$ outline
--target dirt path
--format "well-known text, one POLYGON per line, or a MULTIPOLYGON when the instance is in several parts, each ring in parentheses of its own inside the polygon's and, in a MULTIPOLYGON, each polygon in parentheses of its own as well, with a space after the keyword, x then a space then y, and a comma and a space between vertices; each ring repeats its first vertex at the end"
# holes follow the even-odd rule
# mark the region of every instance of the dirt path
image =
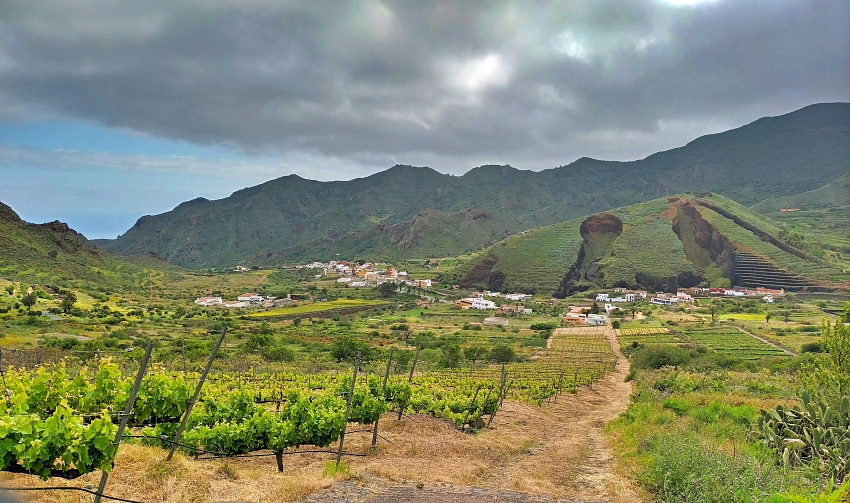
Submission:
MULTIPOLYGON (((633 502, 642 500, 631 482, 616 471, 613 454, 603 431, 604 424, 616 418, 628 405, 632 385, 623 381, 628 369, 628 362, 620 353, 615 331, 605 327, 605 335, 618 357, 616 369, 591 387, 582 389, 575 395, 561 395, 556 402, 537 407, 517 402, 507 402, 497 415, 492 428, 473 435, 454 436, 448 427, 430 442, 421 441, 411 447, 409 443, 412 436, 428 436, 431 426, 410 421, 387 422, 386 438, 398 443, 379 454, 361 473, 360 479, 339 484, 306 500, 310 502, 377 503, 396 501, 428 503, 441 501, 459 503, 486 501, 499 502, 633 502), (404 432, 409 434, 405 445, 404 432)), ((598 332, 601 327, 559 329, 556 334, 579 331, 598 332)))

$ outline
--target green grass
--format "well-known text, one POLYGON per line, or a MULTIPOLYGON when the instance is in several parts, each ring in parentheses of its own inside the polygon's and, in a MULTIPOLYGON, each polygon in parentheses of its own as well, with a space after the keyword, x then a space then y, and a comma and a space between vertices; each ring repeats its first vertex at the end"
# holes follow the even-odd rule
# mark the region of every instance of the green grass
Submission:
POLYGON ((696 267, 686 259, 682 243, 673 232, 669 221, 658 218, 651 218, 647 221, 636 223, 625 227, 622 233, 614 243, 610 258, 605 263, 605 285, 609 287, 620 284, 638 284, 637 275, 644 275, 659 279, 678 276, 683 273, 696 273, 696 267))

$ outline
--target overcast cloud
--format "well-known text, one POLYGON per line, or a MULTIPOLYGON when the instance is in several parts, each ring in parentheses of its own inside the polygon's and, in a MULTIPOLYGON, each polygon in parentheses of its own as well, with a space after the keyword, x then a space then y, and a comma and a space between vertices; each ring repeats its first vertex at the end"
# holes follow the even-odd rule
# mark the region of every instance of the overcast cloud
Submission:
MULTIPOLYGON (((259 157, 260 170, 280 159, 268 178, 294 172, 307 177, 348 180, 398 163, 428 165, 440 171, 463 172, 481 163, 508 163, 523 169, 541 169, 566 164, 582 156, 626 160, 682 145, 700 135, 736 127, 765 115, 779 115, 815 102, 850 100, 850 1, 705 1, 473 2, 290 1, 274 0, 175 0, 138 2, 0 0, 0 124, 32 120, 82 120, 170 139, 220 146, 259 157)), ((188 162, 173 169, 197 174, 198 163, 188 162)), ((150 169, 123 159, 115 169, 150 169)))

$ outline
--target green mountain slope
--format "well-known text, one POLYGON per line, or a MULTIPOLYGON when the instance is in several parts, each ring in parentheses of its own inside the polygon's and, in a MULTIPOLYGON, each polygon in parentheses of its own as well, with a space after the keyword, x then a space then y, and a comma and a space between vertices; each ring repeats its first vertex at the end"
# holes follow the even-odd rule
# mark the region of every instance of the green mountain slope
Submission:
POLYGON ((7 205, 0 203, 0 277, 9 280, 81 288, 92 291, 101 291, 120 288, 124 290, 144 289, 148 282, 150 271, 176 271, 176 267, 150 257, 126 257, 103 251, 82 235, 58 221, 44 224, 33 224, 25 222, 7 205))
POLYGON ((443 282, 503 291, 550 292, 563 296, 594 287, 639 287, 671 291, 679 287, 702 285, 718 286, 741 285, 799 290, 850 289, 846 274, 850 261, 837 256, 816 256, 798 241, 790 245, 780 225, 736 202, 721 196, 703 194, 662 198, 548 226, 509 238, 488 248, 444 275, 443 282))
POLYGON ((613 162, 582 158, 569 165, 540 172, 521 171, 508 166, 480 166, 459 177, 444 175, 431 169, 398 166, 369 177, 342 182, 319 182, 288 176, 237 192, 217 202, 199 199, 183 203, 168 213, 143 217, 117 240, 97 241, 101 247, 121 254, 140 255, 152 252, 174 264, 191 267, 227 266, 242 262, 266 265, 336 257, 375 259, 450 256, 477 250, 519 232, 616 207, 687 191, 721 192, 744 204, 753 206, 769 198, 792 196, 816 189, 850 172, 850 103, 816 104, 780 117, 764 118, 738 129, 699 138, 683 147, 655 154, 639 161, 613 162))

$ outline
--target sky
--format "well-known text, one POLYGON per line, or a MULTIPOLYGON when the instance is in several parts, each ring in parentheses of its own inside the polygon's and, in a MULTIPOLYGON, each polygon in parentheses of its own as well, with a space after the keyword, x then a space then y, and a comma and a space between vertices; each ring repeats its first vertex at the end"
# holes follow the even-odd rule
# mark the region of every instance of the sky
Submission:
POLYGON ((781 115, 817 102, 850 101, 850 2, 831 0, 645 0, 440 2, 237 0, 171 0, 136 2, 105 0, 0 0, 0 200, 31 222, 62 220, 90 238, 113 238, 127 230, 141 215, 162 213, 193 197, 222 198, 239 189, 292 173, 317 180, 344 180, 366 176, 398 164, 429 166, 441 172, 461 174, 481 164, 509 164, 520 169, 540 170, 565 165, 583 156, 612 160, 633 160, 768 116, 781 115))

